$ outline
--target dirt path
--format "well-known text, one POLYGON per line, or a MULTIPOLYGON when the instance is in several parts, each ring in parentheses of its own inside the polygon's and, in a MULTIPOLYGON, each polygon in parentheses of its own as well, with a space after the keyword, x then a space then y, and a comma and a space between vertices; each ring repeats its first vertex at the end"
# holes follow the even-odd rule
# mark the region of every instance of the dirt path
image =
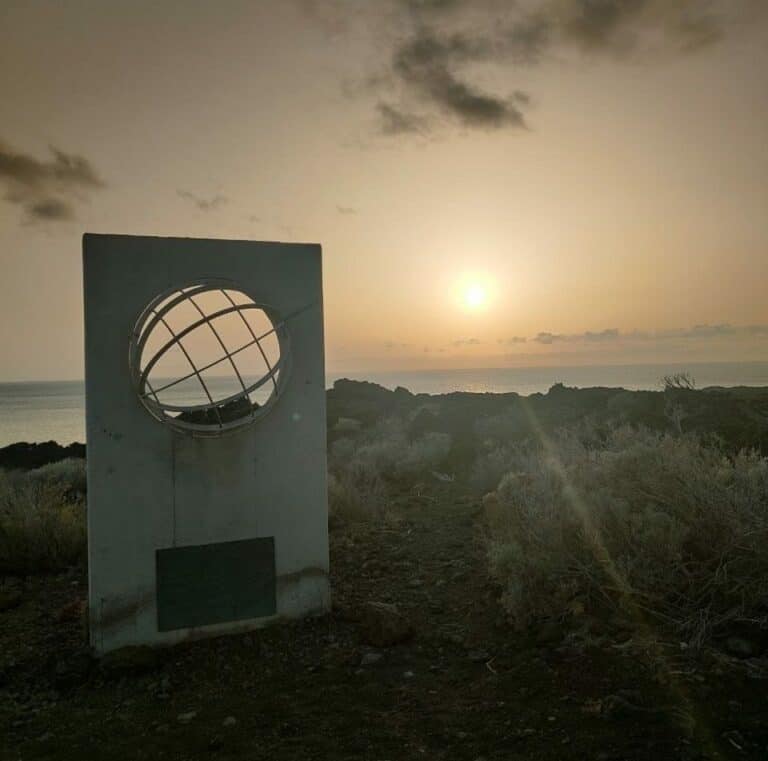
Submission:
POLYGON ((580 647, 554 626, 527 637, 512 633, 496 600, 496 591, 487 578, 478 533, 478 505, 446 496, 438 501, 409 497, 406 507, 384 525, 338 528, 332 535, 333 614, 329 617, 173 648, 135 673, 108 677, 77 658, 81 634, 77 620, 67 620, 66 606, 83 593, 85 580, 73 574, 25 582, 22 605, 0 615, 0 758, 7 759, 391 759, 631 759, 768 758, 768 732, 763 705, 765 684, 740 675, 727 677, 706 665, 693 667, 683 685, 696 715, 680 710, 680 674, 667 684, 656 666, 626 648, 626 636, 595 636, 580 647), (413 621, 415 634, 411 641, 375 650, 362 642, 356 619, 367 601, 393 602, 413 621))

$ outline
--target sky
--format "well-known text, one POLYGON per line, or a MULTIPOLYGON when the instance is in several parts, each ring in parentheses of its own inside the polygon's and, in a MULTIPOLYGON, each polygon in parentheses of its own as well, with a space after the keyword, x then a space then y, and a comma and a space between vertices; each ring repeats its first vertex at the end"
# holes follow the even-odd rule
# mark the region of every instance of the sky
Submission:
POLYGON ((329 373, 431 368, 768 360, 768 5, 760 0, 362 0, 209 1, 2 0, 0 18, 0 381, 80 378, 83 373, 81 239, 83 232, 315 242, 323 245, 326 358, 329 373))

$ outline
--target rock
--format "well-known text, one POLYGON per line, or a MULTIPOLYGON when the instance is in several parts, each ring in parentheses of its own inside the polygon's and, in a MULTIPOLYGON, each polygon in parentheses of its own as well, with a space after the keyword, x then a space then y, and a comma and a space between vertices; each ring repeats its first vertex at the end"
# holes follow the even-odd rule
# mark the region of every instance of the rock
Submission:
POLYGON ((38 468, 46 464, 70 458, 85 458, 85 445, 78 443, 73 443, 65 447, 53 441, 39 443, 19 442, 0 448, 0 468, 29 470, 38 468))
POLYGON ((360 666, 368 666, 373 665, 381 660, 383 656, 382 652, 372 651, 368 651, 362 655, 360 662, 360 666))
POLYGON ((22 601, 22 594, 17 590, 8 589, 10 590, 0 590, 0 612, 10 610, 19 606, 22 601))
POLYGON ((726 650, 730 654, 740 658, 750 658, 757 654, 758 649, 753 642, 743 637, 735 636, 729 636, 725 643, 726 650))
POLYGON ((237 719, 233 716, 228 716, 223 720, 222 725, 224 727, 234 727, 237 723, 237 719))
POLYGON ((360 633, 365 642, 376 647, 386 647, 406 641, 412 636, 413 631, 410 623, 395 605, 381 602, 368 602, 363 607, 363 611, 359 623, 360 633))
POLYGON ((100 668, 105 677, 116 678, 149 672, 157 668, 159 664, 158 651, 148 646, 127 646, 111 652, 104 655, 100 663, 100 668))
POLYGON ((182 713, 177 716, 177 721, 181 724, 188 724, 196 718, 198 714, 195 710, 182 713))

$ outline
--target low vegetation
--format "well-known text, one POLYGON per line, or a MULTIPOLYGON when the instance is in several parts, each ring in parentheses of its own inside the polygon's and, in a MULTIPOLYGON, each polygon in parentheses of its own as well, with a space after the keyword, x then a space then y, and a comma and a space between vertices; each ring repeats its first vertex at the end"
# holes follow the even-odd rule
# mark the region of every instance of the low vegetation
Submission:
MULTIPOLYGON (((441 493, 484 499, 483 533, 491 574, 498 582, 509 617, 516 626, 526 627, 542 619, 564 619, 577 610, 624 611, 644 626, 662 627, 693 647, 747 629, 768 641, 768 395, 757 389, 697 390, 688 375, 665 378, 660 392, 629 392, 618 389, 569 389, 558 384, 547 393, 529 396, 456 394, 429 397, 344 381, 329 392, 329 506, 331 525, 388 519, 396 506, 413 509, 420 499, 439 503, 441 493)), ((16 574, 55 570, 85 561, 85 460, 72 457, 28 470, 0 471, 0 572, 16 574)))
POLYGON ((605 430, 585 426, 504 449, 493 449, 481 456, 473 471, 477 477, 507 469, 496 490, 484 498, 488 555, 493 574, 502 586, 505 607, 516 624, 523 627, 543 617, 566 618, 574 609, 614 607, 648 625, 664 627, 694 647, 742 626, 761 631, 768 623, 768 460, 752 451, 727 453, 721 444, 694 434, 660 433, 626 426, 605 430))
POLYGON ((58 570, 84 561, 86 553, 85 478, 85 461, 76 459, 68 459, 28 471, 0 471, 0 573, 21 574, 58 570))
POLYGON ((389 418, 368 429, 337 439, 329 450, 329 510, 332 520, 360 520, 384 515, 394 490, 411 484, 430 475, 432 471, 441 467, 450 450, 452 438, 446 433, 428 432, 418 436, 409 436, 406 422, 398 418, 389 418))

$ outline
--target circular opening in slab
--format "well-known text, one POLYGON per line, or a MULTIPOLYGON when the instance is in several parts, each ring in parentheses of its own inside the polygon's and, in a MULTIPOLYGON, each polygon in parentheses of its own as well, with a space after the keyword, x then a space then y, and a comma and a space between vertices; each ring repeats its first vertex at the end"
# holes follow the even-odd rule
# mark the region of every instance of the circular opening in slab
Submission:
POLYGON ((153 417, 176 430, 198 435, 218 435, 253 423, 269 411, 279 397, 285 382, 288 352, 288 333, 274 309, 258 302, 230 281, 198 282, 162 293, 147 306, 137 321, 130 341, 129 364, 133 384, 140 401, 153 417))

